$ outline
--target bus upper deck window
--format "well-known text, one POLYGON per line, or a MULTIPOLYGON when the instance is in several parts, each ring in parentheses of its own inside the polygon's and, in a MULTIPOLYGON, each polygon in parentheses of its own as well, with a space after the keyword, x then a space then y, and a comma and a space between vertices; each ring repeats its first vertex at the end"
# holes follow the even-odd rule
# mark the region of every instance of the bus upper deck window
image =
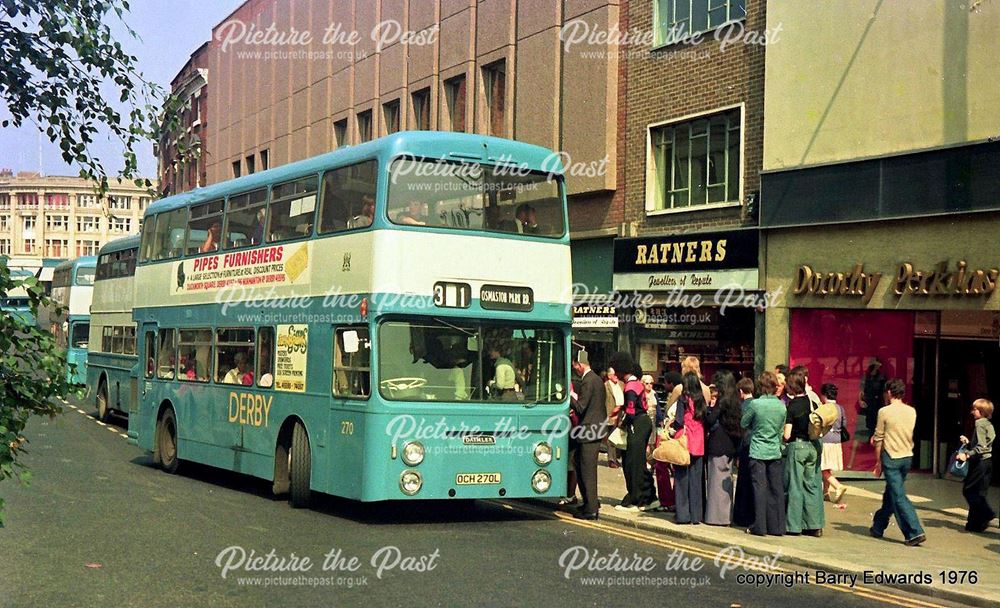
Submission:
POLYGON ((323 175, 323 182, 319 232, 326 233, 343 230, 364 228, 370 226, 374 220, 376 189, 377 161, 366 161, 361 163, 328 171, 323 175))
POLYGON ((262 244, 264 240, 266 212, 267 192, 266 188, 230 197, 226 212, 226 233, 225 245, 228 249, 262 244))
POLYGON ((313 176, 278 185, 273 188, 271 201, 268 213, 267 242, 277 242, 311 235, 315 215, 318 177, 313 176))
POLYGON ((186 249, 186 254, 209 253, 219 251, 222 247, 223 200, 220 200, 192 207, 187 236, 186 249))

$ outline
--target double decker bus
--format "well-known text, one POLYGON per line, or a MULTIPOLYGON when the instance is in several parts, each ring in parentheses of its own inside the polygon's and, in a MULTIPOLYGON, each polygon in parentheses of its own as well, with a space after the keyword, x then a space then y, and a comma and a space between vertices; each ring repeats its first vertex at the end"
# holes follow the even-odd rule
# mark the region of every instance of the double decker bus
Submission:
POLYGON ((136 327, 133 317, 134 279, 140 240, 140 236, 130 236, 106 243, 98 253, 91 311, 90 328, 94 338, 90 341, 87 362, 87 384, 90 394, 94 395, 99 419, 104 422, 112 413, 127 415, 137 404, 137 384, 136 327))
POLYGON ((62 313, 50 317, 51 325, 50 329, 57 339, 57 344, 66 350, 67 364, 67 381, 72 384, 84 385, 87 378, 86 368, 90 330, 90 309, 96 272, 96 256, 85 256, 60 263, 54 270, 52 285, 52 300, 63 308, 62 313))
POLYGON ((453 133, 405 132, 157 201, 146 210, 136 276, 135 307, 142 376, 138 411, 130 417, 129 434, 168 473, 186 459, 271 480, 276 494, 288 493, 293 506, 306 506, 313 491, 364 501, 562 496, 566 489, 571 307, 571 272, 563 168, 550 150, 499 138, 453 133))

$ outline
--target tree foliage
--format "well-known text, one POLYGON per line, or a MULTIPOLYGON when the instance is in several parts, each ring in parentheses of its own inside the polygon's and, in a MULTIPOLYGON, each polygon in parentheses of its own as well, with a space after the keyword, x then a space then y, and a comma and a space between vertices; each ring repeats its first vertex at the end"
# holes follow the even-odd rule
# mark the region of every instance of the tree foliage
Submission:
MULTIPOLYGON (((29 316, 6 306, 0 312, 0 481, 13 477, 26 484, 31 476, 19 459, 25 452, 28 441, 22 433, 32 415, 53 417, 62 411, 55 399, 69 395, 73 390, 67 379, 67 363, 65 355, 56 343, 52 334, 37 327, 35 321, 41 309, 48 308, 58 314, 62 312, 57 305, 45 296, 44 289, 35 277, 13 279, 4 259, 0 258, 0 303, 8 301, 8 297, 15 293, 27 298, 29 316)), ((0 497, 0 528, 4 523, 4 502, 0 497)))
MULTIPOLYGON (((127 0, 0 0, 0 101, 6 104, 11 117, 0 121, 0 127, 18 126, 31 121, 60 147, 63 161, 79 167, 81 176, 95 181, 102 196, 108 189, 108 176, 100 160, 91 150, 91 144, 98 138, 108 135, 119 140, 123 146, 124 164, 118 176, 135 181, 137 186, 151 188, 149 180, 139 178, 136 151, 140 145, 156 140, 159 132, 177 132, 182 102, 154 83, 146 82, 137 66, 138 60, 114 40, 110 23, 120 21, 130 36, 137 38, 136 33, 123 22, 130 5, 127 0)), ((183 155, 197 154, 196 150, 180 150, 183 155)))

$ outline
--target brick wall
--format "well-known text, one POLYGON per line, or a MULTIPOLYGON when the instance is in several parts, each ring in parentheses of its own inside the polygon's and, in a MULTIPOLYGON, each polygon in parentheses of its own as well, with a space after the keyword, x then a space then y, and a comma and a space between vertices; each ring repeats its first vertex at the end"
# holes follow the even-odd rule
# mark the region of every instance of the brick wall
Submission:
MULTIPOLYGON (((743 196, 758 191, 763 147, 764 46, 732 43, 724 48, 710 31, 695 45, 676 44, 655 51, 647 47, 631 46, 626 65, 626 114, 624 118, 625 147, 624 174, 624 221, 632 225, 637 234, 673 233, 741 226, 747 223, 740 208, 702 210, 647 217, 645 213, 646 143, 648 125, 738 104, 745 104, 743 196)), ((626 11, 629 27, 645 32, 652 30, 654 0, 629 0, 626 11)), ((746 0, 745 32, 763 32, 765 28, 765 0, 746 0)))

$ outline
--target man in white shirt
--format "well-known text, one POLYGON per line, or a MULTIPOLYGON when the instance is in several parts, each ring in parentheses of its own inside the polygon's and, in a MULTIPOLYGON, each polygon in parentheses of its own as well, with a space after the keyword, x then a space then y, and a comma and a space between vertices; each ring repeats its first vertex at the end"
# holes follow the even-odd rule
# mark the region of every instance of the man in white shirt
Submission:
POLYGON ((490 357, 494 363, 494 378, 491 382, 493 388, 501 400, 512 400, 516 399, 516 373, 512 362, 507 358, 501 355, 498 349, 494 348, 490 350, 490 357))

